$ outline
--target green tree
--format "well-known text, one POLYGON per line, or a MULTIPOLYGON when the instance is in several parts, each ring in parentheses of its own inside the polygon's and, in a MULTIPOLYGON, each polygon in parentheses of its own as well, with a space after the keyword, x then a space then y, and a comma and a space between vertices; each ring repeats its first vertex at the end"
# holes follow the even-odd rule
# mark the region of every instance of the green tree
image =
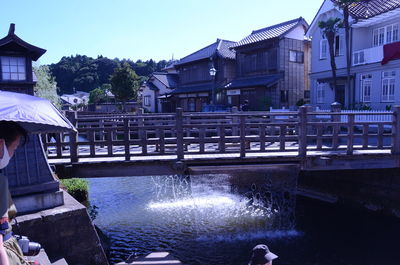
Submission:
POLYGON ((339 30, 342 26, 340 18, 329 18, 328 20, 324 21, 319 21, 317 26, 321 29, 323 37, 327 39, 328 43, 330 59, 330 63, 332 72, 333 86, 334 91, 336 92, 337 85, 336 66, 334 48, 334 44, 335 36, 339 30))
POLYGON ((353 96, 354 96, 353 90, 351 88, 350 72, 351 70, 351 58, 350 41, 351 43, 350 36, 349 11, 349 7, 360 1, 361 0, 332 0, 335 5, 340 8, 343 12, 343 26, 345 30, 346 55, 346 70, 347 76, 346 81, 348 90, 348 94, 349 104, 352 104, 354 100, 353 96))
POLYGON ((49 67, 47 65, 43 65, 38 67, 33 67, 33 70, 36 76, 37 80, 37 82, 34 88, 35 97, 36 96, 50 100, 57 108, 61 108, 60 98, 57 93, 57 83, 56 83, 54 78, 50 73, 49 67))
POLYGON ((107 99, 107 95, 105 90, 100 87, 98 87, 91 91, 90 90, 89 99, 89 104, 95 104, 101 102, 105 102, 107 99))
POLYGON ((114 95, 116 100, 122 102, 122 109, 125 113, 125 105, 126 101, 131 100, 137 100, 138 93, 140 86, 140 78, 133 70, 129 64, 126 62, 119 67, 115 69, 110 79, 111 87, 111 91, 114 95))

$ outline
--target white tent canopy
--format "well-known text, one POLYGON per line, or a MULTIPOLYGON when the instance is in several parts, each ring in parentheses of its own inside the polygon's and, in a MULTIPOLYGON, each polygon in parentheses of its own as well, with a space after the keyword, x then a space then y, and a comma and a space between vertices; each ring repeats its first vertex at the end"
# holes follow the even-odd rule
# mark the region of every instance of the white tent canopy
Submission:
POLYGON ((18 123, 30 133, 39 133, 58 132, 70 130, 76 130, 72 124, 58 111, 52 103, 45 99, 40 98, 25 94, 4 91, 0 91, 0 121, 13 121, 18 123))

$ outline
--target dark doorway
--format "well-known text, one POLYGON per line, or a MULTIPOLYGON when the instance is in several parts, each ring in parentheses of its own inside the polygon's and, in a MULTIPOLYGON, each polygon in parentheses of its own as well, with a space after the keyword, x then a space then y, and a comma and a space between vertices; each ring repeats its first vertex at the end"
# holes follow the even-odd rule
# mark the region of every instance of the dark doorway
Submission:
POLYGON ((335 97, 335 101, 338 102, 344 106, 345 102, 345 86, 343 85, 337 85, 336 88, 335 97))

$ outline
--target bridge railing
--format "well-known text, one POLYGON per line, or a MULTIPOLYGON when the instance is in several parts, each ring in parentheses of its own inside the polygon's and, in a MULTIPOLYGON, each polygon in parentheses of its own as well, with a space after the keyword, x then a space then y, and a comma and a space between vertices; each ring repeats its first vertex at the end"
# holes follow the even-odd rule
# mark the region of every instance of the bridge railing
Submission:
MULTIPOLYGON (((68 118, 77 128, 79 133, 59 134, 49 134, 43 136, 43 143, 49 158, 60 159, 67 159, 73 162, 78 162, 82 158, 92 158, 117 157, 129 160, 139 156, 174 156, 178 160, 195 156, 219 154, 234 155, 244 157, 248 154, 253 153, 290 152, 304 158, 309 152, 333 152, 345 150, 347 154, 352 154, 357 150, 390 150, 394 153, 400 153, 400 136, 398 132, 400 128, 400 107, 396 107, 392 114, 392 121, 361 121, 356 119, 356 113, 338 112, 313 112, 307 107, 301 107, 298 111, 286 112, 242 112, 220 113, 184 113, 180 108, 176 113, 158 114, 120 115, 122 114, 79 116, 74 112, 68 112, 68 118), (341 118, 346 115, 346 119, 341 118)), ((383 115, 379 111, 365 115, 383 115)))

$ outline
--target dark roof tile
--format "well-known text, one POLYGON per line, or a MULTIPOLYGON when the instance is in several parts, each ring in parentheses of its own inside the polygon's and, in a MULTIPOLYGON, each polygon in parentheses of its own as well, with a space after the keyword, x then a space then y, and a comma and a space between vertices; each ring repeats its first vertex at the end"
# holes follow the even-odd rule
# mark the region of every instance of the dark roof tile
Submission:
POLYGON ((308 25, 302 17, 296 19, 288 21, 278 24, 261 29, 257 30, 255 30, 248 36, 238 42, 231 47, 233 48, 250 44, 266 40, 283 36, 285 34, 294 28, 300 23, 303 23, 308 26, 308 25))
MULTIPOLYGON (((376 16, 382 14, 400 7, 400 0, 365 0, 352 4, 349 8, 349 13, 355 18, 365 19, 368 18, 376 16)), ((333 3, 337 1, 333 0, 333 3)))

